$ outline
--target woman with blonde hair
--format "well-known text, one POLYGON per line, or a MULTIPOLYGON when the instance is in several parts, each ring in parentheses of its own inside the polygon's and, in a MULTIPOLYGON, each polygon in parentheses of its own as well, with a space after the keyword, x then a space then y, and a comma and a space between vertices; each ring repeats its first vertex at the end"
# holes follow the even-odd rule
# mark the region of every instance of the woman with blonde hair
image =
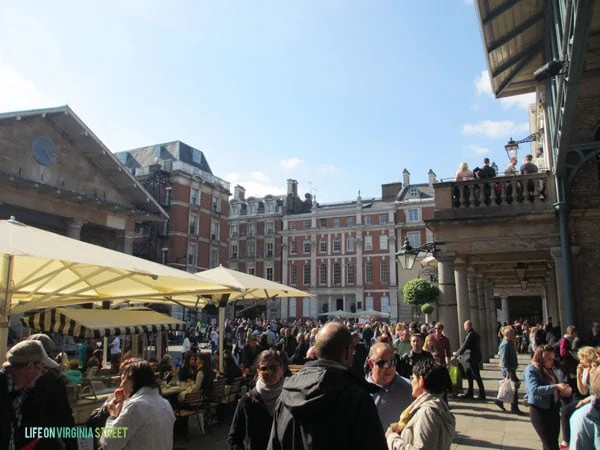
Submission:
POLYGON ((592 374, 595 373, 598 366, 597 350, 595 347, 585 346, 578 350, 577 355, 579 362, 577 368, 577 388, 579 396, 569 403, 563 406, 560 411, 561 417, 562 440, 560 444, 560 448, 569 448, 569 442, 571 434, 570 420, 575 410, 588 403, 593 399, 590 395, 590 382, 592 374))
POLYGON ((473 178, 473 173, 468 167, 468 163, 466 162, 461 162, 455 174, 455 181, 461 181, 472 180, 473 178))

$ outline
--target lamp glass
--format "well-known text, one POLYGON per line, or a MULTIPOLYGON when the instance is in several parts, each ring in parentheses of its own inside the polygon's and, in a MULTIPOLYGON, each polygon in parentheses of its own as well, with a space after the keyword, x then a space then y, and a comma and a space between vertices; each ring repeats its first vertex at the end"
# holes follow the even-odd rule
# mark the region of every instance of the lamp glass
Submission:
POLYGON ((396 254, 396 258, 398 263, 403 270, 412 270, 413 267, 416 260, 417 254, 410 250, 402 249, 396 254))
POLYGON ((509 160, 513 157, 517 157, 518 152, 519 148, 518 144, 511 138, 505 146, 505 149, 509 160))

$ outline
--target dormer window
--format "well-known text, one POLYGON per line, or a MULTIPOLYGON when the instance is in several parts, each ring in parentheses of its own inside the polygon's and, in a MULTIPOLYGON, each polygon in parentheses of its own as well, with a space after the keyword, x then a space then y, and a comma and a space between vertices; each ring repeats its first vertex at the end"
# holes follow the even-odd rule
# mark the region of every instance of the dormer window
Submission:
POLYGON ((409 193, 410 197, 418 197, 419 195, 419 191, 418 189, 413 187, 412 189, 411 187, 409 193))

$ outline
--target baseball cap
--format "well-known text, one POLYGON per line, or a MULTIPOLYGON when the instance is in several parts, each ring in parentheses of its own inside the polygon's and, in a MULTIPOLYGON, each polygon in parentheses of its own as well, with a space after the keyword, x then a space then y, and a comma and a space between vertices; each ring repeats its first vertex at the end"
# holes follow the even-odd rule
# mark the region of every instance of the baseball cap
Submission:
POLYGON ((3 363, 3 367, 9 367, 15 364, 25 364, 31 362, 41 362, 44 367, 51 368, 57 368, 59 367, 57 363, 48 357, 42 344, 36 340, 27 340, 18 343, 11 348, 7 353, 5 362, 3 363))

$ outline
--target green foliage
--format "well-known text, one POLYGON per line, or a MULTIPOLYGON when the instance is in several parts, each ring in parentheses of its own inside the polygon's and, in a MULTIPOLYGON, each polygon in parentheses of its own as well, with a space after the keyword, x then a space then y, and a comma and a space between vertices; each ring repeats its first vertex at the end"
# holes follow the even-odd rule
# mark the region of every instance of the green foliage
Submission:
POLYGON ((426 303, 421 306, 421 312, 424 314, 431 314, 434 310, 434 306, 429 303, 426 303))
POLYGON ((403 299, 404 303, 412 305, 422 305, 426 303, 434 303, 439 299, 440 291, 437 286, 422 278, 417 278, 407 282, 403 288, 403 299))

